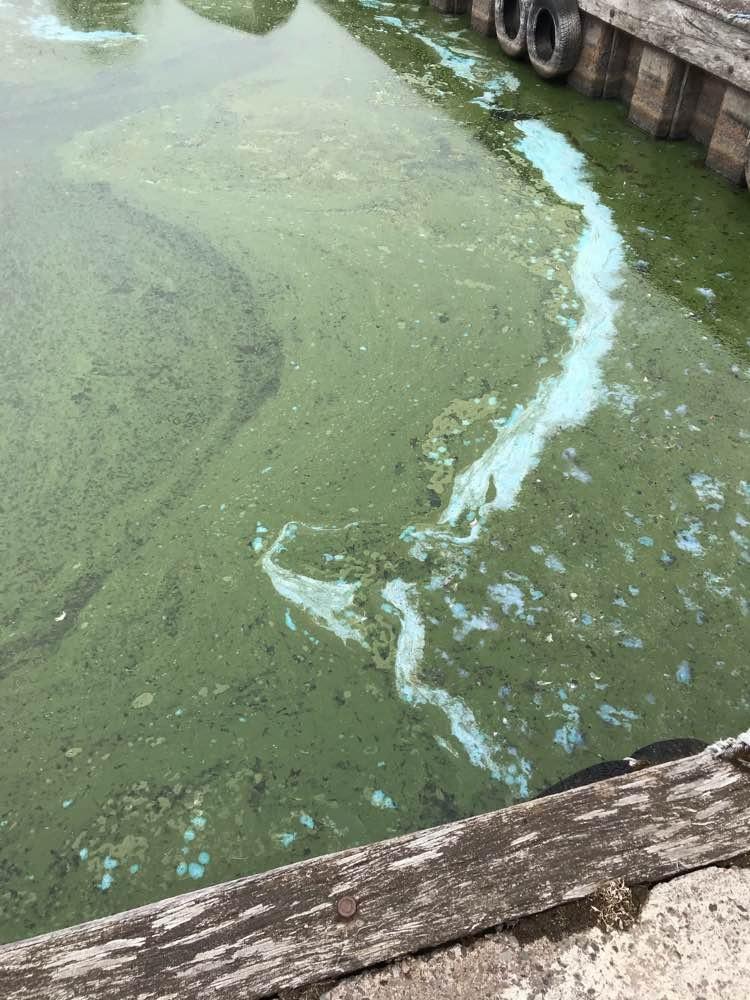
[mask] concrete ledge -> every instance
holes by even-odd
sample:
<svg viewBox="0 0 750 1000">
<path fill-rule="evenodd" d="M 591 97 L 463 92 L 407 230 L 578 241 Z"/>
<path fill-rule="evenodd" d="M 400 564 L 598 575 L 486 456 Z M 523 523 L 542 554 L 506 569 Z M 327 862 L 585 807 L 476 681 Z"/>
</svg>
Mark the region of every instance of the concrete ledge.
<svg viewBox="0 0 750 1000">
<path fill-rule="evenodd" d="M 515 928 L 417 957 L 349 979 L 319 995 L 322 1000 L 473 1000 L 488 998 L 495 1000 L 579 1000 L 584 997 L 617 1000 L 683 1000 L 700 996 L 704 1000 L 746 1000 L 750 973 L 750 870 L 709 868 L 655 887 L 643 901 L 610 884 L 584 903 L 560 908 L 521 922 Z"/>
</svg>

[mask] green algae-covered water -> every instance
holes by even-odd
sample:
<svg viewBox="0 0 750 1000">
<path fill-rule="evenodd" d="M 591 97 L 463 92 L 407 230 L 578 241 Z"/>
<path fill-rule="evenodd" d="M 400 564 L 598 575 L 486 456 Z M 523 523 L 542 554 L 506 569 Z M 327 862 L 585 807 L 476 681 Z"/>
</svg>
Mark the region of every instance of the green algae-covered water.
<svg viewBox="0 0 750 1000">
<path fill-rule="evenodd" d="M 442 19 L 424 6 L 378 0 L 70 2 L 0 2 L 0 370 L 2 558 L 0 573 L 0 941 L 14 939 L 270 867 L 512 803 L 576 769 L 666 736 L 714 738 L 747 728 L 750 553 L 748 197 L 705 173 L 696 146 L 654 144 L 625 124 L 623 110 L 541 82 L 457 19 Z"/>
</svg>

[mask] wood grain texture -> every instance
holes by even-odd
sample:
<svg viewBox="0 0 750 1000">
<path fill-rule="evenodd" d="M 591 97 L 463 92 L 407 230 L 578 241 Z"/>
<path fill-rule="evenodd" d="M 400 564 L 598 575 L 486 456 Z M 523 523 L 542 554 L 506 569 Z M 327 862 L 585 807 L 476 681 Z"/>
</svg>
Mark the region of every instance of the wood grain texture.
<svg viewBox="0 0 750 1000">
<path fill-rule="evenodd" d="M 710 141 L 706 163 L 708 167 L 738 185 L 745 183 L 750 139 L 750 95 L 731 86 L 727 86 Z"/>
<path fill-rule="evenodd" d="M 750 35 L 747 18 L 737 19 L 737 13 L 750 15 L 750 6 L 745 2 L 734 6 L 741 6 L 742 10 L 734 12 L 734 20 L 730 20 L 724 5 L 696 0 L 690 5 L 678 0 L 578 0 L 581 9 L 661 50 L 671 54 L 743 89 L 750 91 Z"/>
<path fill-rule="evenodd" d="M 678 105 L 685 68 L 684 64 L 674 56 L 645 44 L 640 59 L 638 74 L 629 107 L 629 120 L 647 133 L 658 138 L 664 138 L 668 135 Z"/>
<path fill-rule="evenodd" d="M 588 895 L 607 880 L 622 878 L 631 883 L 652 882 L 747 851 L 750 828 L 750 771 L 746 764 L 717 761 L 707 753 L 418 833 L 311 860 L 192 893 L 70 929 L 0 948 L 0 998 L 8 1000 L 201 1000 L 211 997 L 251 1000 L 276 994 L 279 990 L 331 978 L 472 933 Z M 355 897 L 359 911 L 350 922 L 336 916 L 336 902 L 344 896 Z"/>
</svg>

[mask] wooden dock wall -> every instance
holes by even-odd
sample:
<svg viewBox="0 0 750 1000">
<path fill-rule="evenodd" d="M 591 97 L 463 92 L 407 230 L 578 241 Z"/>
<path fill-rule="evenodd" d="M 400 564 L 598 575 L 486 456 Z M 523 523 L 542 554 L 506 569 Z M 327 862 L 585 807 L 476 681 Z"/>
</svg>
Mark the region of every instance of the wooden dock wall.
<svg viewBox="0 0 750 1000">
<path fill-rule="evenodd" d="M 735 184 L 750 186 L 750 0 L 577 0 L 582 20 L 582 43 L 578 62 L 566 80 L 574 89 L 591 98 L 618 99 L 628 106 L 630 121 L 655 138 L 676 140 L 690 137 L 707 147 L 706 165 Z M 486 36 L 495 35 L 495 0 L 473 0 L 470 9 L 472 27 Z M 432 0 L 433 6 L 447 13 L 468 12 L 470 0 Z"/>
<path fill-rule="evenodd" d="M 687 871 L 736 857 L 750 847 L 750 737 L 749 733 L 694 756 L 429 830 L 319 858 L 201 890 L 59 932 L 0 947 L 0 997 L 4 1000 L 204 1000 L 208 997 L 250 1000 L 276 995 L 280 991 L 327 980 L 497 926 L 590 895 L 614 879 L 631 884 L 654 883 Z"/>
</svg>

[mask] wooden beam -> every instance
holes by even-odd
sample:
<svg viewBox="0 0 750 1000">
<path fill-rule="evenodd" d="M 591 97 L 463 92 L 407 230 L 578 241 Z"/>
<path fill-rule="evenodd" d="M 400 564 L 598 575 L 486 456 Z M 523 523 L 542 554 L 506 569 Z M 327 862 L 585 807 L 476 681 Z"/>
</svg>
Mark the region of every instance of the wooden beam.
<svg viewBox="0 0 750 1000">
<path fill-rule="evenodd" d="M 122 914 L 0 948 L 0 992 L 4 1000 L 203 1000 L 207 997 L 250 1000 L 347 973 L 492 927 L 590 894 L 606 881 L 622 878 L 628 883 L 654 882 L 746 852 L 750 831 L 750 771 L 747 764 L 723 762 L 706 753 L 411 835 L 315 859 L 163 901 Z"/>
<path fill-rule="evenodd" d="M 750 35 L 745 24 L 718 17 L 716 11 L 709 12 L 709 3 L 702 3 L 700 9 L 675 0 L 579 0 L 580 9 L 636 37 L 649 44 L 737 86 L 741 89 L 750 90 Z"/>
</svg>

